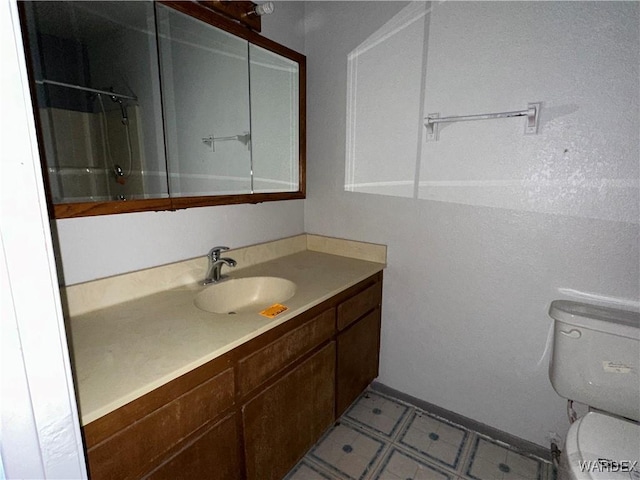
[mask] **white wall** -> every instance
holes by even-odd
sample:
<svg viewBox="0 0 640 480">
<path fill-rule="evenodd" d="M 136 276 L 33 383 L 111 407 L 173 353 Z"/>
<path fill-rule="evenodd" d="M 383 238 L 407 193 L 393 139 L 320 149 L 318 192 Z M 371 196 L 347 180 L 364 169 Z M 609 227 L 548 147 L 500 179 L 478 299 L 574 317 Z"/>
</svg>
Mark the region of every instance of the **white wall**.
<svg viewBox="0 0 640 480">
<path fill-rule="evenodd" d="M 438 91 L 424 90 L 424 104 L 443 115 L 521 109 L 520 102 L 548 101 L 539 136 L 523 137 L 521 119 L 501 120 L 496 124 L 459 124 L 445 128 L 437 144 L 422 144 L 421 180 L 528 180 L 528 190 L 505 194 L 505 188 L 459 189 L 464 195 L 438 194 L 434 200 L 345 192 L 348 56 L 408 5 L 403 2 L 310 2 L 306 5 L 308 72 L 308 195 L 305 205 L 306 231 L 388 244 L 388 265 L 385 275 L 380 381 L 394 388 L 546 447 L 550 431 L 562 435 L 568 427 L 564 401 L 552 389 L 548 377 L 549 302 L 567 296 L 558 289 L 571 289 L 634 303 L 640 298 L 638 203 L 638 4 L 634 2 L 442 2 L 429 14 L 426 82 Z M 390 138 L 381 130 L 362 139 L 371 151 L 384 150 Z M 376 92 L 382 102 L 404 94 L 388 83 Z M 402 163 L 405 149 L 387 159 L 389 163 Z M 518 200 L 530 193 L 535 209 Z M 394 77 L 413 73 L 387 69 Z M 557 180 L 558 189 L 550 189 L 548 179 Z M 531 29 L 523 34 L 517 27 L 520 23 Z M 526 65 L 526 75 L 515 74 Z M 406 150 L 415 160 L 415 148 Z M 509 81 L 496 80 L 503 74 Z"/>
<path fill-rule="evenodd" d="M 304 201 L 297 200 L 253 205 L 239 205 L 195 208 L 173 212 L 149 212 L 59 220 L 55 222 L 59 249 L 58 259 L 61 264 L 64 284 L 69 285 L 207 254 L 209 248 L 216 245 L 241 246 L 297 234 L 304 232 Z M 276 2 L 276 13 L 263 18 L 263 35 L 302 53 L 305 45 L 303 24 L 304 6 L 299 2 Z"/>
<path fill-rule="evenodd" d="M 300 53 L 305 53 L 305 2 L 293 0 L 274 1 L 275 10 L 273 14 L 267 15 L 262 17 L 262 28 L 261 35 L 271 39 Z"/>
<path fill-rule="evenodd" d="M 20 55 L 22 44 L 16 2 L 0 2 L 0 62 L 3 67 L 0 73 L 0 102 L 4 115 L 0 122 L 0 237 L 0 340 L 1 344 L 0 407 L 0 478 L 86 478 L 86 471 L 59 294 L 41 170 L 37 150 L 36 134 L 24 57 Z"/>
<path fill-rule="evenodd" d="M 347 130 L 345 172 L 345 189 L 349 191 L 411 197 L 417 196 L 417 166 L 423 129 L 422 120 L 426 50 L 431 2 L 417 1 L 408 4 L 349 52 L 348 57 Z M 371 137 L 384 135 L 384 142 L 370 142 Z M 393 92 L 392 95 L 381 95 L 380 92 Z"/>
<path fill-rule="evenodd" d="M 427 199 L 638 223 L 640 219 L 638 188 L 640 154 L 637 141 L 640 124 L 637 2 L 610 6 L 604 2 L 576 5 L 568 3 L 512 2 L 446 2 L 431 11 L 425 87 L 425 114 L 439 112 L 443 115 L 508 111 L 526 109 L 527 102 L 542 102 L 538 135 L 524 135 L 525 118 L 447 124 L 442 128 L 439 141 L 422 144 L 419 197 Z"/>
</svg>

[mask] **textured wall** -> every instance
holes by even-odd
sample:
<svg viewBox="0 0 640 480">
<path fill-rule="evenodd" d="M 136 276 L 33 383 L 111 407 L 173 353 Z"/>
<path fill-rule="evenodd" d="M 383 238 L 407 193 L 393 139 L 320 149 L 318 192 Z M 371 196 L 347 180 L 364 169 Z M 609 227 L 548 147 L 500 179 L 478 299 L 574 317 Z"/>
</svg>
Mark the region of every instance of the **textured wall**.
<svg viewBox="0 0 640 480">
<path fill-rule="evenodd" d="M 0 164 L 0 282 L 1 353 L 2 371 L 0 377 L 0 422 L 2 429 L 0 478 L 87 478 L 82 441 L 74 394 L 73 382 L 56 279 L 51 237 L 48 226 L 44 187 L 37 152 L 37 142 L 25 59 L 20 53 L 23 49 L 17 5 L 13 2 L 0 2 L 0 63 L 2 67 L 0 82 L 2 110 L 6 117 L 0 130 L 2 157 Z"/>
<path fill-rule="evenodd" d="M 549 302 L 557 298 L 567 298 L 565 289 L 615 298 L 628 304 L 639 301 L 638 196 L 638 4 L 617 2 L 442 2 L 424 19 L 429 43 L 424 51 L 425 83 L 432 87 L 414 101 L 444 115 L 519 109 L 532 100 L 546 102 L 539 136 L 522 136 L 522 119 L 447 126 L 436 143 L 421 143 L 419 179 L 460 184 L 451 188 L 427 183 L 423 193 L 434 193 L 434 200 L 344 192 L 347 115 L 348 56 L 408 5 L 400 2 L 308 2 L 306 48 L 309 61 L 309 130 L 308 197 L 305 204 L 306 231 L 388 244 L 388 265 L 385 277 L 380 381 L 394 388 L 541 445 L 548 445 L 549 432 L 563 434 L 568 427 L 563 400 L 553 390 L 548 379 Z M 391 81 L 377 89 L 378 106 L 407 100 Z M 371 151 L 385 150 L 390 139 L 383 127 L 361 139 Z M 406 153 L 416 159 L 415 144 L 388 157 L 389 164 L 404 162 Z M 405 75 L 402 66 L 384 69 L 389 77 Z M 516 191 L 506 188 L 503 180 L 516 182 Z M 373 113 L 384 119 L 387 110 L 380 108 Z"/>
</svg>

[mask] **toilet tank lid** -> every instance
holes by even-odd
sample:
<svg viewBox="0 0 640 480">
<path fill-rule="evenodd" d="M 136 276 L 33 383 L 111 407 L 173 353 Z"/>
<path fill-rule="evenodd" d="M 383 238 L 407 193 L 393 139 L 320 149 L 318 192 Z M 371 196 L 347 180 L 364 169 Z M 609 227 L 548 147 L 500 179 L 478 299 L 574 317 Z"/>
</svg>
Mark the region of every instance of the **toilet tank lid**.
<svg viewBox="0 0 640 480">
<path fill-rule="evenodd" d="M 583 303 L 565 300 L 556 300 L 551 303 L 549 311 L 549 315 L 556 320 L 571 325 L 622 336 L 629 338 L 640 340 L 640 312 L 616 309 L 608 307 L 597 306 Z"/>
</svg>

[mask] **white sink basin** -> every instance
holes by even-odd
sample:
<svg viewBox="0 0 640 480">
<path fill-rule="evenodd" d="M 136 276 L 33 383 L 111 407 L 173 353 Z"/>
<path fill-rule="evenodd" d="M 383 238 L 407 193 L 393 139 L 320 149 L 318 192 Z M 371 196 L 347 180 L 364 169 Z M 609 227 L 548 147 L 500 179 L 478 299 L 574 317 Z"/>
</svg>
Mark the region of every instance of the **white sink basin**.
<svg viewBox="0 0 640 480">
<path fill-rule="evenodd" d="M 195 297 L 194 304 L 200 309 L 211 313 L 228 314 L 250 312 L 258 312 L 271 305 L 284 302 L 292 297 L 296 291 L 296 285 L 289 280 L 277 277 L 248 277 L 244 278 L 226 280 L 218 284 L 211 285 L 207 287 Z"/>
</svg>

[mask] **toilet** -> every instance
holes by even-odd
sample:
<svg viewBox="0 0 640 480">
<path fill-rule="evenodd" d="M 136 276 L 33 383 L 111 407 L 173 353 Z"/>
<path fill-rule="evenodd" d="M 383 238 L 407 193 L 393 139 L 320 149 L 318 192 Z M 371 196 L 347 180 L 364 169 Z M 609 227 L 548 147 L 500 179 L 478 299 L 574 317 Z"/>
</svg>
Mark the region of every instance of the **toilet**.
<svg viewBox="0 0 640 480">
<path fill-rule="evenodd" d="M 589 406 L 589 413 L 578 419 L 570 426 L 560 458 L 558 476 L 559 480 L 608 479 L 640 480 L 640 334 L 640 313 L 563 300 L 558 300 L 551 303 L 549 314 L 554 320 L 554 335 L 552 356 L 549 369 L 549 376 L 554 389 L 561 396 Z"/>
</svg>

